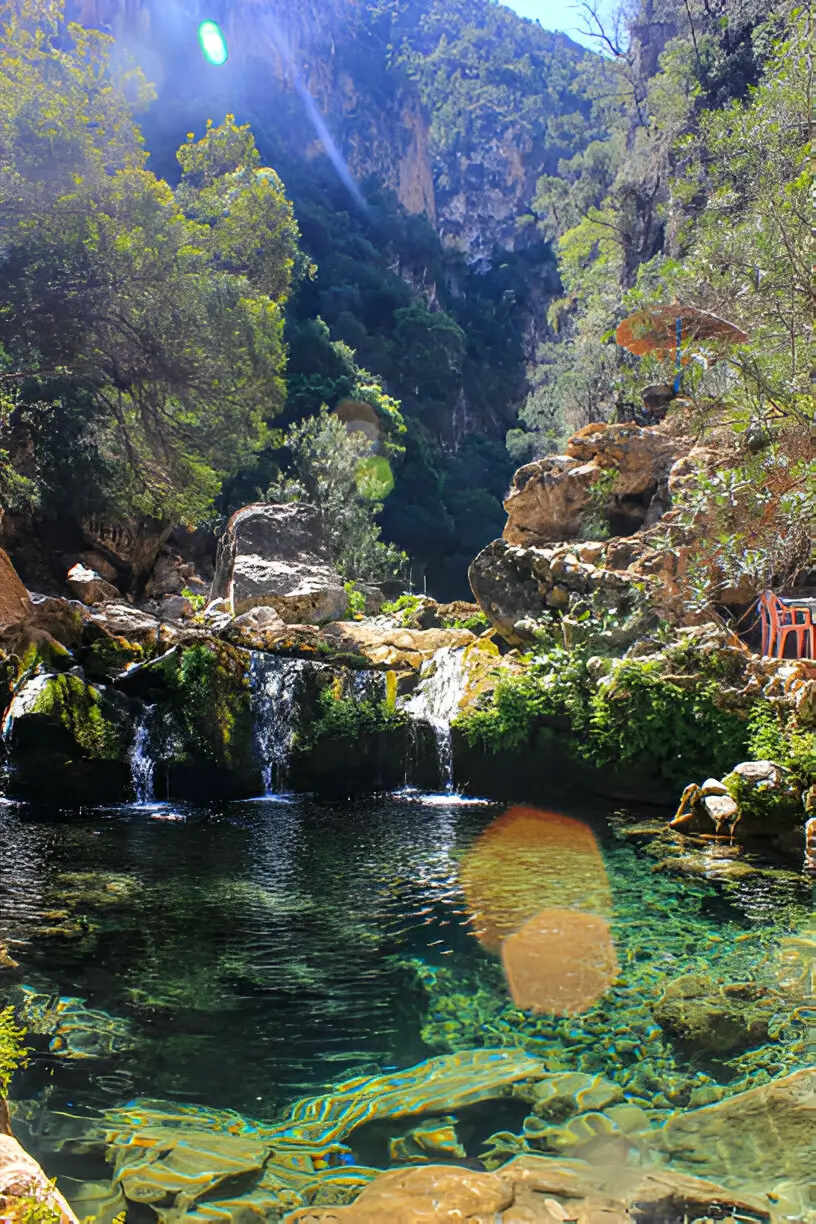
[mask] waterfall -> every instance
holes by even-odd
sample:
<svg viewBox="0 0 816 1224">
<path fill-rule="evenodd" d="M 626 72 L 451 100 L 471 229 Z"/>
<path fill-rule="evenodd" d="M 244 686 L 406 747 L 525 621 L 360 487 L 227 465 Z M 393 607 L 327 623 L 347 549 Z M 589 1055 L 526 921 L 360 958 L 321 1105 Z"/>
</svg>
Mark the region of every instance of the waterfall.
<svg viewBox="0 0 816 1224">
<path fill-rule="evenodd" d="M 457 715 L 465 684 L 464 668 L 465 648 L 443 647 L 423 666 L 419 685 L 411 697 L 403 703 L 403 709 L 412 720 L 428 722 L 435 736 L 440 775 L 445 790 L 451 793 L 453 789 L 453 762 L 451 724 Z"/>
<path fill-rule="evenodd" d="M 155 710 L 155 706 L 149 704 L 144 710 L 137 725 L 129 756 L 131 771 L 132 785 L 137 804 L 143 805 L 151 803 L 155 799 L 154 786 L 155 761 L 151 753 L 151 732 Z"/>
<path fill-rule="evenodd" d="M 304 671 L 321 665 L 307 660 L 285 658 L 252 651 L 250 670 L 250 684 L 256 743 L 261 764 L 265 793 L 271 794 L 285 786 L 290 756 L 297 729 L 297 702 Z"/>
</svg>

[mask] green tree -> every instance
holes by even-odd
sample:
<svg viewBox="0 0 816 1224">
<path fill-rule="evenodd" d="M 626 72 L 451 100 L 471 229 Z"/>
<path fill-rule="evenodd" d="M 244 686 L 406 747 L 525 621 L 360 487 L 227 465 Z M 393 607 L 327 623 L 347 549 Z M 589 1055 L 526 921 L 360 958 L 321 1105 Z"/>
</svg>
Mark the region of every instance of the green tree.
<svg viewBox="0 0 816 1224">
<path fill-rule="evenodd" d="M 376 519 L 383 505 L 370 494 L 387 494 L 390 490 L 383 481 L 371 481 L 371 444 L 361 433 L 349 433 L 342 421 L 324 406 L 319 414 L 292 425 L 284 438 L 288 459 L 286 469 L 264 494 L 267 501 L 300 501 L 316 506 L 320 514 L 323 530 L 339 568 L 346 578 L 378 580 L 396 574 L 407 560 L 396 548 L 383 542 Z"/>
<path fill-rule="evenodd" d="M 53 426 L 62 415 L 72 422 L 65 439 L 94 458 L 97 509 L 110 515 L 126 513 L 189 521 L 206 514 L 226 477 L 238 469 L 264 442 L 268 421 L 283 406 L 283 308 L 295 259 L 297 229 L 278 177 L 259 165 L 251 134 L 230 120 L 181 152 L 184 172 L 178 194 L 144 168 L 145 156 L 133 113 L 150 95 L 139 72 L 122 73 L 113 64 L 109 37 L 62 22 L 62 4 L 52 0 L 30 0 L 23 6 L 0 3 L 0 337 L 18 381 L 20 402 L 8 425 L 14 429 L 32 401 L 53 406 L 30 423 L 32 444 L 42 457 L 39 475 L 48 496 L 59 497 L 60 463 L 48 464 L 54 447 Z"/>
</svg>

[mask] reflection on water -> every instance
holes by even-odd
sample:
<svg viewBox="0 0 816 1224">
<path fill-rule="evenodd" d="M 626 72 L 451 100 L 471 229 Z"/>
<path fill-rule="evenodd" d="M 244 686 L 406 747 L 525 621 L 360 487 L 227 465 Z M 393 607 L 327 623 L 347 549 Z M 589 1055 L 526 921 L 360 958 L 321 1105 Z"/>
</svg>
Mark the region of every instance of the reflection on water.
<svg viewBox="0 0 816 1224">
<path fill-rule="evenodd" d="M 608 919 L 613 907 L 608 877 L 594 832 L 586 823 L 560 813 L 516 805 L 495 819 L 464 856 L 461 866 L 461 879 L 474 924 L 473 933 L 485 948 L 500 953 L 509 989 L 515 1003 L 525 1010 L 575 1016 L 586 1010 L 602 996 L 619 971 Z"/>
<path fill-rule="evenodd" d="M 0 997 L 28 1004 L 35 1058 L 15 1083 L 15 1126 L 77 1201 L 87 1205 L 111 1176 L 106 1154 L 133 1179 L 172 1178 L 180 1102 L 192 1109 L 184 1160 L 251 1162 L 262 1133 L 304 1123 L 297 1106 L 358 1075 L 373 1083 L 429 1059 L 502 1049 L 540 1067 L 525 1091 L 482 1103 L 433 1095 L 423 1077 L 415 1092 L 447 1118 L 397 1121 L 393 1107 L 353 1105 L 354 1133 L 317 1150 L 315 1133 L 300 1137 L 279 1170 L 250 1191 L 271 1220 L 295 1182 L 295 1165 L 333 1194 L 365 1175 L 359 1169 L 430 1152 L 493 1166 L 522 1151 L 581 1157 L 613 1150 L 616 1160 L 658 1160 L 735 1185 L 756 1181 L 762 1157 L 757 1125 L 780 1127 L 772 1104 L 739 1122 L 744 1148 L 728 1148 L 735 1117 L 698 1124 L 689 1110 L 708 1108 L 814 1061 L 811 1049 L 813 946 L 808 882 L 757 863 L 718 883 L 668 869 L 665 849 L 637 848 L 602 820 L 454 802 L 427 805 L 408 795 L 355 804 L 296 799 L 171 810 L 183 820 L 156 820 L 152 809 L 120 809 L 67 818 L 0 807 L 0 941 L 19 968 L 0 968 Z M 141 1101 L 114 1154 L 106 1148 L 105 1117 L 131 1099 Z M 159 1171 L 138 1118 L 165 1118 Z M 787 1203 L 804 1194 L 801 1152 L 785 1166 Z M 450 1088 L 453 1062 L 427 1073 Z M 667 1119 L 677 1140 L 669 1150 Z"/>
</svg>

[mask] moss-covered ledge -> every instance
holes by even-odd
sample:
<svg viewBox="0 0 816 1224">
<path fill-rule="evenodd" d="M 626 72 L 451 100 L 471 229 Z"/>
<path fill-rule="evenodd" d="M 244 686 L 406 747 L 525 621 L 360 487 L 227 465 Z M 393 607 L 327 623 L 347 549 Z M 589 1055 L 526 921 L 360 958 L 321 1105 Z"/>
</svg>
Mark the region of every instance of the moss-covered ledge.
<svg viewBox="0 0 816 1224">
<path fill-rule="evenodd" d="M 128 755 L 132 739 L 133 713 L 129 701 L 111 690 L 88 683 L 79 668 L 68 672 L 35 674 L 18 686 L 6 713 L 4 731 L 10 769 L 7 793 L 16 798 L 67 805 L 121 801 L 130 796 L 130 771 Z"/>
</svg>

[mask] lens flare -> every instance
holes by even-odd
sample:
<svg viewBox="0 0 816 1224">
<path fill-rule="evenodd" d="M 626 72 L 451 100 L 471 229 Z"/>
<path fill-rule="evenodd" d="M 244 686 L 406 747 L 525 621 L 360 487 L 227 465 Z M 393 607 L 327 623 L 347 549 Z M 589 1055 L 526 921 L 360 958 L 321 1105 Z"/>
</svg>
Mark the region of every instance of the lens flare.
<svg viewBox="0 0 816 1224">
<path fill-rule="evenodd" d="M 207 61 L 212 64 L 218 66 L 225 64 L 228 58 L 228 49 L 226 39 L 220 27 L 216 22 L 207 20 L 201 23 L 198 30 L 198 37 L 202 53 Z"/>
<path fill-rule="evenodd" d="M 359 493 L 363 498 L 373 501 L 383 501 L 390 494 L 394 487 L 394 477 L 388 460 L 381 456 L 369 456 L 362 459 L 357 466 L 355 474 L 356 485 Z"/>
</svg>

